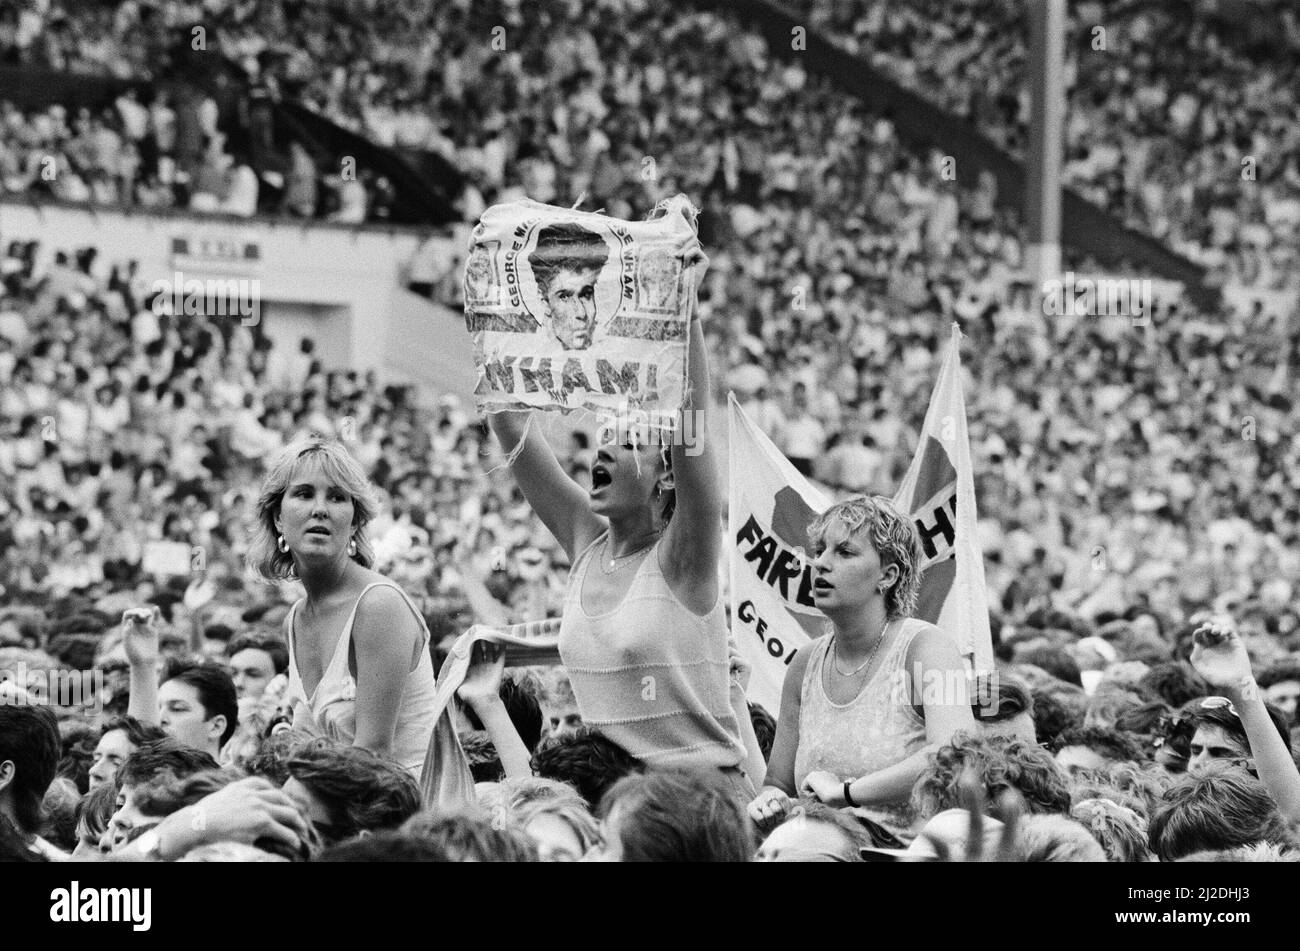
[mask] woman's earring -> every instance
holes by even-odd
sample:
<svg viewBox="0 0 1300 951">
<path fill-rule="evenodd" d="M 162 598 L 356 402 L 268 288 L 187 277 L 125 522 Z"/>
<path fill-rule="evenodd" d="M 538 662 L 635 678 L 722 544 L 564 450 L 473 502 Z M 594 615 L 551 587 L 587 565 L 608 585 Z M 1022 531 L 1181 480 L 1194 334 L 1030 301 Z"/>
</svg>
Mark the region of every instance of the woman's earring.
<svg viewBox="0 0 1300 951">
<path fill-rule="evenodd" d="M 280 552 L 287 553 L 288 549 L 287 541 L 284 535 L 280 534 L 277 541 L 277 547 Z"/>
<path fill-rule="evenodd" d="M 354 536 L 349 542 L 347 548 L 347 553 L 349 557 L 354 557 L 357 552 L 357 544 Z"/>
</svg>

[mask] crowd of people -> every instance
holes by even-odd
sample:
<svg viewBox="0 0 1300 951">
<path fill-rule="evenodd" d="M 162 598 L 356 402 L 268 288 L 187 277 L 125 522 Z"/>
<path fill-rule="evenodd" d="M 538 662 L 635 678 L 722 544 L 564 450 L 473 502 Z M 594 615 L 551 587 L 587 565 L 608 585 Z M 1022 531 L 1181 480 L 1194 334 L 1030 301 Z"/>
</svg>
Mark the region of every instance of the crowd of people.
<svg viewBox="0 0 1300 951">
<path fill-rule="evenodd" d="M 1218 282 L 1291 289 L 1300 284 L 1300 165 L 1296 159 L 1300 135 L 1295 122 L 1300 81 L 1300 20 L 1293 6 L 1278 4 L 1267 13 L 1277 20 L 1276 45 L 1242 48 L 1210 14 L 1180 2 L 1126 4 L 1096 1 L 1066 5 L 1064 180 L 1082 195 L 1209 269 Z M 865 57 L 877 68 L 956 115 L 968 119 L 1010 152 L 1023 157 L 1027 147 L 1029 122 L 1028 23 L 1023 5 L 1015 0 L 911 0 L 902 4 L 871 0 L 800 0 L 792 5 L 831 41 Z"/>
<path fill-rule="evenodd" d="M 546 520 L 542 503 L 503 471 L 506 452 L 470 407 L 322 366 L 309 339 L 289 350 L 253 328 L 158 315 L 133 263 L 9 242 L 0 267 L 0 493 L 0 671 L 103 670 L 102 713 L 0 704 L 0 760 L 15 759 L 22 782 L 0 790 L 6 855 L 228 859 L 873 859 L 1015 857 L 1023 860 L 1286 857 L 1297 806 L 1290 753 L 1300 682 L 1300 504 L 1291 367 L 1299 359 L 1297 330 L 1250 314 L 1201 313 L 1183 301 L 1140 327 L 1028 317 L 1004 293 L 1021 257 L 1013 218 L 996 208 L 993 181 L 948 182 L 938 159 L 904 150 L 888 122 L 796 66 L 777 63 L 757 38 L 724 16 L 637 3 L 489 4 L 202 4 L 219 47 L 250 72 L 380 143 L 442 152 L 470 176 L 462 210 L 472 222 L 488 203 L 525 196 L 632 218 L 679 190 L 696 200 L 709 263 L 698 308 L 716 397 L 731 389 L 794 464 L 840 495 L 891 494 L 910 461 L 950 322 L 962 324 L 972 445 L 999 668 L 987 690 L 934 733 L 899 723 L 898 761 L 925 751 L 887 785 L 857 776 L 897 765 L 845 761 L 792 732 L 805 710 L 715 710 L 711 730 L 738 738 L 714 772 L 663 770 L 643 734 L 619 732 L 559 667 L 503 671 L 481 657 L 454 712 L 479 799 L 462 811 L 427 811 L 416 771 L 358 725 L 298 722 L 288 711 L 305 686 L 285 630 L 306 637 L 329 607 L 288 574 L 265 586 L 247 578 L 267 463 L 315 432 L 338 438 L 374 488 L 364 561 L 410 597 L 417 662 L 438 669 L 450 639 L 469 627 L 561 615 L 584 546 Z M 62 198 L 245 213 L 260 203 L 235 187 L 208 104 L 123 98 L 106 114 L 0 109 L 0 177 L 10 192 L 39 186 Z M 1287 211 L 1296 189 L 1286 165 L 1211 201 L 1205 193 L 1210 151 L 1169 144 L 1141 149 L 1144 184 L 1172 149 L 1170 193 L 1195 182 L 1185 204 L 1157 193 L 1119 200 L 1114 170 L 1071 174 L 1130 215 L 1159 208 L 1172 246 L 1269 286 L 1288 279 Z M 92 71 L 147 3 L 89 30 L 84 20 L 26 3 L 0 6 L 0 59 Z M 977 39 L 997 18 L 978 2 L 923 14 L 856 1 L 809 21 L 849 38 L 849 17 L 879 18 L 867 40 L 904 32 L 921 62 L 936 61 L 923 32 L 961 16 Z M 557 447 L 557 465 L 585 493 L 611 466 L 580 431 Z M 947 75 L 946 95 L 1022 53 L 1013 30 Z M 1235 143 L 1236 100 L 1214 97 L 1189 109 Z M 1123 129 L 1092 74 L 1074 87 L 1102 130 Z M 986 125 L 1019 121 L 999 82 L 981 84 L 994 103 L 964 110 Z M 1215 97 L 1249 95 L 1210 68 L 1237 60 L 1216 44 L 1197 86 Z M 656 529 L 655 514 L 606 542 L 613 567 Z M 1261 108 L 1285 107 L 1287 74 L 1265 64 Z M 1156 59 L 1137 59 L 1169 109 L 1182 91 L 1163 88 Z M 986 844 L 969 840 L 970 814 L 985 813 Z M 186 565 L 162 564 L 168 541 L 187 550 Z M 199 11 L 164 3 L 170 27 Z M 1232 613 L 1232 633 L 1203 623 L 1216 612 Z M 891 44 L 861 47 L 886 69 Z M 835 628 L 853 654 L 852 624 Z M 158 612 L 123 621 L 140 604 Z"/>
</svg>

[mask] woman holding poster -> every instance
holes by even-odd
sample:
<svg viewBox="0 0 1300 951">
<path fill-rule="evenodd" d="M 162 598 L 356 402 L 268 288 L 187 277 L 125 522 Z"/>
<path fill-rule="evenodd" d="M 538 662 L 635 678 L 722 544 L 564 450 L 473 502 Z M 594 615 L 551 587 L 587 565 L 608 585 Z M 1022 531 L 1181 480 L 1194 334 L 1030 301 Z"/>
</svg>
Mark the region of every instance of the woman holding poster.
<svg viewBox="0 0 1300 951">
<path fill-rule="evenodd" d="M 587 493 L 565 473 L 543 435 L 527 423 L 527 412 L 507 411 L 490 414 L 490 425 L 509 454 L 514 475 L 527 500 L 571 560 L 571 567 L 558 644 L 583 720 L 647 764 L 715 767 L 728 776 L 738 795 L 749 801 L 763 770 L 741 682 L 734 676 L 719 582 L 722 504 L 712 448 L 706 436 L 688 448 L 675 439 L 669 448 L 648 429 L 616 425 L 617 437 L 603 440 L 592 468 L 592 487 Z M 710 390 L 707 358 L 692 299 L 690 310 L 687 408 L 702 421 Z M 707 261 L 696 241 L 682 258 L 700 276 Z"/>
<path fill-rule="evenodd" d="M 796 653 L 785 676 L 778 724 L 764 789 L 750 805 L 750 816 L 762 826 L 776 824 L 790 808 L 792 796 L 810 796 L 835 807 L 855 807 L 895 832 L 911 824 L 907 805 L 913 785 L 926 766 L 928 755 L 962 729 L 975 729 L 964 666 L 954 642 L 936 626 L 913 617 L 920 586 L 921 543 L 914 524 L 884 496 L 853 498 L 832 506 L 809 526 L 809 536 L 814 548 L 814 594 L 817 608 L 830 619 L 830 632 Z"/>
</svg>

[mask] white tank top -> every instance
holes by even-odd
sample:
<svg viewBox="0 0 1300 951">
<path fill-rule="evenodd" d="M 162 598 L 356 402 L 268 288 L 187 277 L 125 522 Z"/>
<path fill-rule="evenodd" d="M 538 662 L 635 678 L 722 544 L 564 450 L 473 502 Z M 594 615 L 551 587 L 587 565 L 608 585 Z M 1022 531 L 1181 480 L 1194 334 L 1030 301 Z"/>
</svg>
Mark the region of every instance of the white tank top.
<svg viewBox="0 0 1300 951">
<path fill-rule="evenodd" d="M 311 697 L 307 696 L 297 665 L 294 647 L 294 621 L 301 599 L 293 605 L 289 614 L 289 689 L 291 697 L 307 706 L 310 716 L 312 731 L 351 746 L 356 734 L 355 712 L 356 684 L 348 665 L 349 648 L 357 607 L 367 592 L 378 586 L 392 587 L 399 592 L 419 623 L 422 639 L 419 659 L 400 687 L 402 693 L 391 756 L 419 780 L 434 725 L 433 704 L 436 684 L 429 649 L 430 635 L 423 619 L 404 591 L 393 582 L 385 580 L 372 583 L 365 588 L 354 604 L 320 682 Z"/>
</svg>

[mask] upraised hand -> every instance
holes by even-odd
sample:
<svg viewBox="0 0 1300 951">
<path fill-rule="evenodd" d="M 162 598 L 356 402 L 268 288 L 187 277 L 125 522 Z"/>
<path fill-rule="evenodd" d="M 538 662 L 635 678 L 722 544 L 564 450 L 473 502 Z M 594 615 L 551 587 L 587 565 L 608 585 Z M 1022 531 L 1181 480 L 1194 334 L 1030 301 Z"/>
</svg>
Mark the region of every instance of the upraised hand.
<svg viewBox="0 0 1300 951">
<path fill-rule="evenodd" d="M 123 645 L 128 662 L 134 668 L 145 668 L 152 670 L 158 659 L 160 651 L 159 645 L 160 639 L 161 611 L 156 605 L 127 609 L 123 615 Z"/>
<path fill-rule="evenodd" d="M 1202 624 L 1193 633 L 1194 646 L 1191 656 L 1191 662 L 1197 673 L 1213 687 L 1221 690 L 1246 692 L 1254 690 L 1255 683 L 1248 653 L 1238 633 L 1226 619 L 1217 619 Z"/>
<path fill-rule="evenodd" d="M 457 689 L 457 696 L 464 702 L 477 709 L 482 706 L 499 700 L 499 692 L 504 671 L 506 651 L 504 645 L 499 645 L 484 641 L 478 641 L 473 645 L 470 665 L 464 681 Z"/>
</svg>

